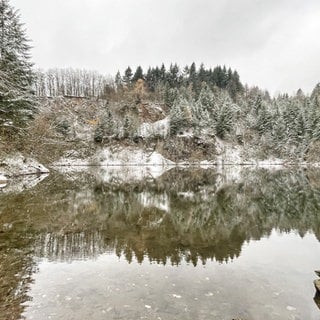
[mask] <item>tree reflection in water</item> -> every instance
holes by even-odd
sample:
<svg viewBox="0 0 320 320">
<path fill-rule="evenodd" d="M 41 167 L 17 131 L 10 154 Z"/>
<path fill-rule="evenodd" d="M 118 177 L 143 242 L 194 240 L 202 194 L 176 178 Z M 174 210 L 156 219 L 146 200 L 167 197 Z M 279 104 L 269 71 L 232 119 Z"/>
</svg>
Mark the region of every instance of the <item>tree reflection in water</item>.
<svg viewBox="0 0 320 320">
<path fill-rule="evenodd" d="M 0 195 L 0 228 L 1 248 L 0 279 L 1 313 L 15 310 L 17 314 L 21 313 L 21 302 L 27 299 L 26 293 L 37 258 L 45 258 L 55 261 L 71 261 L 81 259 L 92 259 L 105 252 L 114 252 L 119 256 L 123 256 L 129 263 L 134 259 L 140 263 L 146 259 L 162 264 L 169 264 L 177 265 L 183 260 L 196 265 L 200 263 L 205 264 L 208 259 L 224 263 L 228 263 L 239 256 L 244 243 L 253 239 L 258 240 L 269 235 L 275 229 L 282 232 L 297 231 L 302 238 L 308 231 L 314 233 L 320 240 L 320 172 L 316 170 L 305 170 L 295 171 L 287 170 L 275 171 L 242 169 L 238 177 L 230 177 L 213 169 L 173 168 L 156 179 L 148 179 L 141 182 L 127 182 L 116 180 L 114 183 L 99 181 L 89 174 L 80 174 L 68 179 L 59 175 L 53 175 L 31 190 L 18 194 Z"/>
</svg>

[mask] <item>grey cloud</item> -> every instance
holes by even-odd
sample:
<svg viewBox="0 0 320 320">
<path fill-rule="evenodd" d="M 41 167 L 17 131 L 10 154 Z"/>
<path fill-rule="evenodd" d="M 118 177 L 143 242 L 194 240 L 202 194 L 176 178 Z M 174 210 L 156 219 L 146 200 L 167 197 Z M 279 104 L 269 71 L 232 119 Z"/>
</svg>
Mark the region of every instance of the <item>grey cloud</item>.
<svg viewBox="0 0 320 320">
<path fill-rule="evenodd" d="M 20 10 L 23 20 L 27 26 L 29 35 L 34 41 L 34 60 L 41 67 L 67 66 L 94 69 L 104 73 L 114 74 L 118 69 L 123 70 L 128 65 L 134 66 L 141 65 L 145 68 L 154 64 L 177 62 L 182 66 L 194 61 L 198 63 L 203 62 L 207 65 L 225 64 L 238 70 L 243 81 L 252 85 L 257 84 L 272 91 L 281 90 L 293 91 L 300 87 L 309 92 L 319 80 L 320 61 L 320 47 L 316 39 L 320 31 L 320 2 L 316 0 L 267 0 L 196 0 L 164 0 L 160 1 L 150 0 L 60 0 L 54 1 L 32 0 L 11 0 L 12 4 Z"/>
</svg>

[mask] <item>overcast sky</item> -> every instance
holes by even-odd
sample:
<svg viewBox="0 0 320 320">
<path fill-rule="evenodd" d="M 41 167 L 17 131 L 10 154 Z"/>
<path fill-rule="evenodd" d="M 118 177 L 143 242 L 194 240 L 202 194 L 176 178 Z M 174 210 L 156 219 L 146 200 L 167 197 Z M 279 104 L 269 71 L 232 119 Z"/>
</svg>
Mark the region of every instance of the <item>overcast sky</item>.
<svg viewBox="0 0 320 320">
<path fill-rule="evenodd" d="M 33 60 L 39 68 L 64 67 L 84 68 L 96 70 L 104 74 L 114 75 L 119 68 L 121 72 L 129 65 L 134 68 L 138 65 L 144 67 L 159 65 L 163 62 L 167 65 L 176 61 L 181 67 L 194 61 L 199 65 L 202 61 L 207 66 L 225 65 L 239 71 L 242 82 L 268 89 L 272 93 L 279 91 L 293 92 L 300 88 L 309 93 L 320 80 L 320 0 L 52 0 L 10 0 L 11 5 L 20 10 L 21 18 L 27 29 L 27 33 L 33 42 Z"/>
</svg>

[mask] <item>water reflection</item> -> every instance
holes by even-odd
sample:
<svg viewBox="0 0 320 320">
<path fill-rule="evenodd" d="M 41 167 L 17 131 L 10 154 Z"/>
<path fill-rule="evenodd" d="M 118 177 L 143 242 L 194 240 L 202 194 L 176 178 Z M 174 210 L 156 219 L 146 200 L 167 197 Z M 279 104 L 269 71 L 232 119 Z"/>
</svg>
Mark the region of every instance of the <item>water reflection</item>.
<svg viewBox="0 0 320 320">
<path fill-rule="evenodd" d="M 239 256 L 244 242 L 269 235 L 274 228 L 284 232 L 295 230 L 302 236 L 311 230 L 319 239 L 320 223 L 319 216 L 320 190 L 316 184 L 317 172 L 301 172 L 293 175 L 291 172 L 243 171 L 243 178 L 236 182 L 221 181 L 221 175 L 213 170 L 191 170 L 174 168 L 157 179 L 146 183 L 127 184 L 93 183 L 75 187 L 70 187 L 61 194 L 56 194 L 50 200 L 55 204 L 44 214 L 52 216 L 50 224 L 45 223 L 45 233 L 39 226 L 39 218 L 37 227 L 40 232 L 36 247 L 39 256 L 51 259 L 67 260 L 89 258 L 107 251 L 115 251 L 119 255 L 123 254 L 129 262 L 135 257 L 141 263 L 146 256 L 152 261 L 164 264 L 168 263 L 179 264 L 182 257 L 196 265 L 199 261 L 204 264 L 207 259 L 227 262 Z"/>
<path fill-rule="evenodd" d="M 66 175 L 52 175 L 31 189 L 20 193 L 0 194 L 0 280 L 0 314 L 20 314 L 22 310 L 21 303 L 28 299 L 26 295 L 32 275 L 39 261 L 73 262 L 87 260 L 97 260 L 106 253 L 114 254 L 132 264 L 148 261 L 167 266 L 206 265 L 213 262 L 222 263 L 225 267 L 242 255 L 243 248 L 251 241 L 269 237 L 273 230 L 283 233 L 297 232 L 303 239 L 306 234 L 313 234 L 320 240 L 320 172 L 316 170 L 303 170 L 297 171 L 285 170 L 273 172 L 262 170 L 243 169 L 235 174 L 219 172 L 213 169 L 174 168 L 163 173 L 143 180 L 135 179 L 112 179 L 107 174 L 89 173 Z"/>
</svg>

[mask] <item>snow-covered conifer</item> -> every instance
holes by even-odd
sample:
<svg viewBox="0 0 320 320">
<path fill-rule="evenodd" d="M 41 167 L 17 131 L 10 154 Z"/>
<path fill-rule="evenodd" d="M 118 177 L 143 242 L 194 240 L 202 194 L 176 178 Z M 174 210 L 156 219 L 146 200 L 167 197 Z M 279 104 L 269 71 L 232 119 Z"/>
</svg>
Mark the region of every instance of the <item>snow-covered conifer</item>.
<svg viewBox="0 0 320 320">
<path fill-rule="evenodd" d="M 32 67 L 30 60 L 30 47 L 29 42 L 17 11 L 10 5 L 8 0 L 0 0 L 0 125 L 11 123 L 19 127 L 31 114 L 34 109 L 32 86 L 33 78 Z"/>
</svg>

